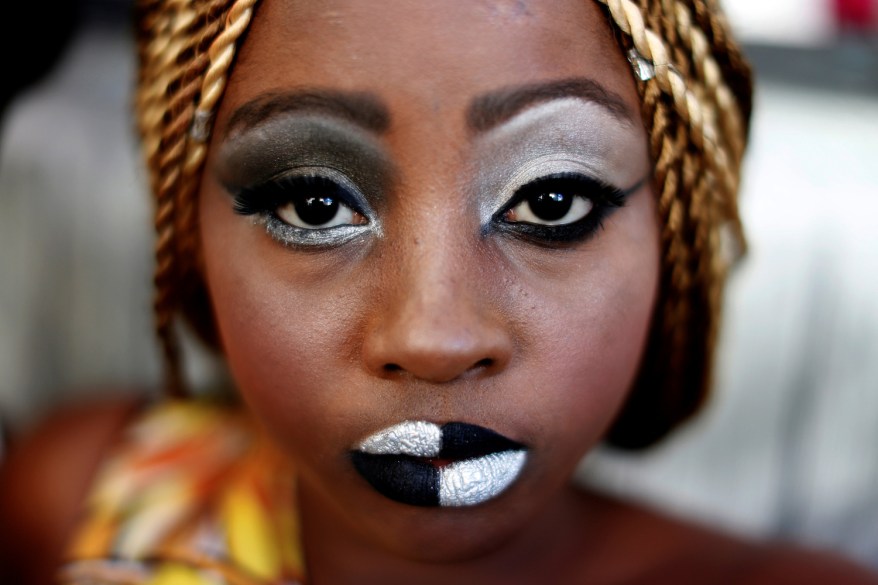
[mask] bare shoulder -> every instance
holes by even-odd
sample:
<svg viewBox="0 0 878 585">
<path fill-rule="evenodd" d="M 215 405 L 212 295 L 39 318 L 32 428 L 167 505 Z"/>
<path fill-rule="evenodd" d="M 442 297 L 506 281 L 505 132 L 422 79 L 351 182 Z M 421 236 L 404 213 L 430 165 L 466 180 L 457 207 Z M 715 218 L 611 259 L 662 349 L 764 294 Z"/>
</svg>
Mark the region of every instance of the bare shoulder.
<svg viewBox="0 0 878 585">
<path fill-rule="evenodd" d="M 836 555 L 783 544 L 760 542 L 730 534 L 638 505 L 611 499 L 605 500 L 605 506 L 613 507 L 618 533 L 630 535 L 622 543 L 627 552 L 624 557 L 629 571 L 623 578 L 620 574 L 614 581 L 636 584 L 669 583 L 680 585 L 720 582 L 741 585 L 824 585 L 829 583 L 841 585 L 878 585 L 878 577 L 867 569 Z"/>
<path fill-rule="evenodd" d="M 749 585 L 820 585 L 828 583 L 843 585 L 878 585 L 878 575 L 846 559 L 831 553 L 808 550 L 786 546 L 766 546 L 749 566 L 749 570 L 743 572 L 742 577 L 737 583 Z"/>
<path fill-rule="evenodd" d="M 701 576 L 691 582 L 724 582 L 737 585 L 840 585 L 878 585 L 878 578 L 867 570 L 844 558 L 827 552 L 786 544 L 759 541 L 730 535 L 701 526 L 677 521 L 674 527 L 683 546 L 678 553 L 675 571 L 681 578 L 675 582 L 689 582 L 682 577 L 690 574 Z"/>
<path fill-rule="evenodd" d="M 130 399 L 88 403 L 63 409 L 50 416 L 32 430 L 13 441 L 8 457 L 0 469 L 0 513 L 3 529 L 0 533 L 0 576 L 3 582 L 30 584 L 44 583 L 58 559 L 98 465 L 122 429 L 133 416 L 141 402 Z"/>
</svg>

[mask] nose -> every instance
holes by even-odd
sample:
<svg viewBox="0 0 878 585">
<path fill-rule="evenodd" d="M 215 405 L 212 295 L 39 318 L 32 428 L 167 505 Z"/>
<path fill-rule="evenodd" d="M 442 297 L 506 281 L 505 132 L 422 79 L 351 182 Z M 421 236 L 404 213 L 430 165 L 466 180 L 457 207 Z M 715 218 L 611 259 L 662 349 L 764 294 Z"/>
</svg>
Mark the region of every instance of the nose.
<svg viewBox="0 0 878 585">
<path fill-rule="evenodd" d="M 383 377 L 403 376 L 433 383 L 445 383 L 464 377 L 495 374 L 506 367 L 512 354 L 513 340 L 497 306 L 496 295 L 491 294 L 491 274 L 475 265 L 470 255 L 457 253 L 437 242 L 431 250 L 397 264 L 398 268 L 385 284 L 388 292 L 373 310 L 372 320 L 364 342 L 364 356 L 367 367 L 376 375 Z"/>
</svg>

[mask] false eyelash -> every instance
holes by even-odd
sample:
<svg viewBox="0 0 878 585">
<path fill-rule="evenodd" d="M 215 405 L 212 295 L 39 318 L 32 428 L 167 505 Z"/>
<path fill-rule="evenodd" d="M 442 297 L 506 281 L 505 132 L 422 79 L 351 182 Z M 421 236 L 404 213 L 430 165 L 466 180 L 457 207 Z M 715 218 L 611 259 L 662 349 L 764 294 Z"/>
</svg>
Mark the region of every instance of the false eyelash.
<svg viewBox="0 0 878 585">
<path fill-rule="evenodd" d="M 349 189 L 341 185 L 333 179 L 319 175 L 294 175 L 292 176 L 282 176 L 251 187 L 241 188 L 234 196 L 234 212 L 242 216 L 261 215 L 269 215 L 274 216 L 274 212 L 280 207 L 291 202 L 294 196 L 304 193 L 313 192 L 318 192 L 322 195 L 330 195 L 359 213 L 363 213 L 363 207 L 352 194 Z"/>
<path fill-rule="evenodd" d="M 546 247 L 554 247 L 586 241 L 592 237 L 603 227 L 603 223 L 615 210 L 624 206 L 629 195 L 639 189 L 641 182 L 629 189 L 624 190 L 594 178 L 574 172 L 564 172 L 541 177 L 520 187 L 509 201 L 493 216 L 492 223 L 494 228 L 505 234 L 522 239 L 534 244 Z M 529 197 L 549 189 L 560 191 L 574 191 L 589 198 L 593 204 L 592 210 L 583 218 L 570 224 L 558 225 L 543 225 L 520 222 L 510 222 L 505 219 L 505 214 Z"/>
</svg>

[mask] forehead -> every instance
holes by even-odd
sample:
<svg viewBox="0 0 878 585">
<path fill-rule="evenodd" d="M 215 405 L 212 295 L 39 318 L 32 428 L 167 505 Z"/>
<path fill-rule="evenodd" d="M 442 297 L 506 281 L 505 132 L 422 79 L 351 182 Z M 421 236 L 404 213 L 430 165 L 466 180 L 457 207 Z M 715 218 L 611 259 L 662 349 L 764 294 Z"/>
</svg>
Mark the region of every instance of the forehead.
<svg viewBox="0 0 878 585">
<path fill-rule="evenodd" d="M 234 66 L 217 124 L 222 125 L 232 109 L 263 94 L 293 88 L 320 88 L 368 92 L 380 96 L 394 112 L 437 120 L 463 110 L 473 97 L 502 88 L 551 80 L 587 77 L 624 99 L 633 113 L 639 111 L 632 75 L 614 39 L 605 16 L 594 0 L 445 0 L 438 2 L 407 0 L 262 0 Z"/>
</svg>

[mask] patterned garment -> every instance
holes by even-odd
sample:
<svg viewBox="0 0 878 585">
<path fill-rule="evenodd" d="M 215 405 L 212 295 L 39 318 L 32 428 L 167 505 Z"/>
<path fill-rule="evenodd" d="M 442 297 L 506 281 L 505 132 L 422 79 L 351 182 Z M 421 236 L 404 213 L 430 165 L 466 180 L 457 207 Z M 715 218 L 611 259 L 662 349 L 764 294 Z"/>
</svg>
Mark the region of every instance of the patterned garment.
<svg viewBox="0 0 878 585">
<path fill-rule="evenodd" d="M 304 568 L 295 505 L 293 475 L 288 463 L 269 444 L 240 410 L 184 401 L 164 403 L 145 412 L 129 427 L 122 442 L 98 474 L 59 578 L 63 585 L 291 585 L 304 583 Z"/>
</svg>

